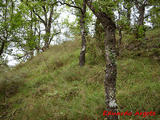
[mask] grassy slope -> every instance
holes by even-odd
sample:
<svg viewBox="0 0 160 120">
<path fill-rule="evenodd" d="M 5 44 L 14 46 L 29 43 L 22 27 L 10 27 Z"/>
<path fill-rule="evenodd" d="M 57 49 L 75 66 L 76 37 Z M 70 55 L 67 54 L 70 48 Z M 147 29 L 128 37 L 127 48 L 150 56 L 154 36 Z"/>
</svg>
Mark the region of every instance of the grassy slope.
<svg viewBox="0 0 160 120">
<path fill-rule="evenodd" d="M 78 65 L 78 58 L 80 50 L 80 40 L 78 37 L 76 41 L 72 41 L 66 42 L 58 46 L 54 46 L 44 53 L 39 55 L 35 57 L 30 61 L 24 64 L 19 65 L 10 72 L 4 74 L 0 76 L 0 120 L 68 120 L 98 120 L 102 120 L 103 110 L 105 109 L 104 98 L 104 86 L 103 88 L 104 70 L 105 68 L 103 62 L 96 65 L 85 64 L 87 65 L 81 69 Z M 130 111 L 132 112 L 141 111 L 154 111 L 158 114 L 160 114 L 160 65 L 158 61 L 148 57 L 144 57 L 144 49 L 141 56 L 137 57 L 130 51 L 124 52 L 123 57 L 118 58 L 118 67 L 117 90 L 117 98 L 120 112 Z M 146 118 L 149 120 L 151 118 L 155 120 L 158 119 L 158 116 Z M 122 116 L 121 119 L 128 120 L 129 118 L 125 116 Z M 150 36 L 151 32 L 149 32 L 147 37 L 151 40 Z M 139 49 L 135 52 L 139 55 Z M 153 38 L 159 40 L 158 36 Z M 152 46 L 148 41 L 147 45 Z M 148 50 L 152 51 L 153 47 Z M 131 120 L 135 119 L 135 117 L 132 117 Z M 7 97 L 4 97 L 4 92 Z M 89 61 L 89 58 L 86 59 Z"/>
</svg>

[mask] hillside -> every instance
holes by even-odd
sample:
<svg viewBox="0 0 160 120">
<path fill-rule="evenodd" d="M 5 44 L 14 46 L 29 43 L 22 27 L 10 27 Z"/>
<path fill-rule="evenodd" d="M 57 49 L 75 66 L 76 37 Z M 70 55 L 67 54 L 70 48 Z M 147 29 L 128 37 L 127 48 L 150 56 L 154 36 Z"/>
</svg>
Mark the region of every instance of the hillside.
<svg viewBox="0 0 160 120">
<path fill-rule="evenodd" d="M 96 64 L 92 64 L 87 54 L 86 66 L 82 67 L 79 67 L 78 62 L 80 50 L 80 38 L 78 37 L 73 41 L 69 41 L 62 44 L 53 46 L 48 50 L 25 63 L 17 66 L 10 71 L 1 73 L 0 76 L 0 120 L 98 120 L 103 120 L 103 112 L 105 108 L 104 97 L 104 89 L 103 84 L 105 67 L 104 62 L 101 62 Z M 156 112 L 156 116 L 146 117 L 147 120 L 158 120 L 160 113 L 160 58 L 159 60 L 160 52 L 160 30 L 156 30 L 152 31 L 148 31 L 146 42 L 141 44 L 131 36 L 125 36 L 121 50 L 121 54 L 118 58 L 117 94 L 118 105 L 121 112 L 130 111 L 134 113 L 135 111 L 144 112 L 148 112 L 152 111 Z M 135 120 L 135 116 L 127 117 L 129 116 L 122 116 L 120 120 Z M 141 119 L 144 117 L 140 116 L 136 119 Z"/>
</svg>

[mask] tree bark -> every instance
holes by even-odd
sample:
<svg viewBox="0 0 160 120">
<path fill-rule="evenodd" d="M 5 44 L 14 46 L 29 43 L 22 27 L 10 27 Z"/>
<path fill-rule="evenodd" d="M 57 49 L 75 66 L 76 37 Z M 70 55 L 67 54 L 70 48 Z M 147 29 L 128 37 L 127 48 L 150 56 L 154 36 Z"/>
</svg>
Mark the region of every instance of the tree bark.
<svg viewBox="0 0 160 120">
<path fill-rule="evenodd" d="M 144 25 L 144 19 L 145 9 L 145 5 L 143 5 L 139 7 L 138 10 L 139 14 L 138 23 L 139 27 L 140 25 Z"/>
<path fill-rule="evenodd" d="M 105 33 L 105 49 L 106 63 L 105 78 L 104 83 L 106 98 L 105 96 L 106 110 L 108 111 L 117 112 L 118 110 L 118 108 L 116 102 L 116 78 L 117 74 L 116 57 L 116 44 L 115 33 L 116 27 L 114 21 L 105 13 L 100 10 L 96 11 L 93 5 L 92 6 L 91 0 L 86 0 L 88 6 L 97 17 L 100 21 L 104 27 Z M 107 120 L 118 120 L 118 116 L 113 116 L 109 115 L 108 117 L 107 115 Z"/>
<path fill-rule="evenodd" d="M 145 12 L 145 7 L 149 4 L 145 3 L 147 2 L 147 0 L 142 3 L 137 1 L 138 0 L 135 0 L 135 3 L 136 7 L 138 10 L 139 15 L 137 24 L 138 24 L 137 34 L 136 38 L 138 39 L 139 38 L 144 38 L 145 36 L 144 22 L 145 16 L 144 18 Z M 142 29 L 140 31 L 143 33 L 139 33 L 139 29 Z"/>
<path fill-rule="evenodd" d="M 131 23 L 131 8 L 130 6 L 127 10 L 127 16 L 129 27 Z"/>
<path fill-rule="evenodd" d="M 3 39 L 2 41 L 0 51 L 0 58 L 3 53 L 5 45 L 5 41 Z"/>
<path fill-rule="evenodd" d="M 86 65 L 85 64 L 85 60 L 86 48 L 86 36 L 85 21 L 86 7 L 86 2 L 87 1 L 83 0 L 83 6 L 81 14 L 80 22 L 81 32 L 81 36 L 82 40 L 81 49 L 79 61 L 79 65 L 82 66 Z"/>
</svg>

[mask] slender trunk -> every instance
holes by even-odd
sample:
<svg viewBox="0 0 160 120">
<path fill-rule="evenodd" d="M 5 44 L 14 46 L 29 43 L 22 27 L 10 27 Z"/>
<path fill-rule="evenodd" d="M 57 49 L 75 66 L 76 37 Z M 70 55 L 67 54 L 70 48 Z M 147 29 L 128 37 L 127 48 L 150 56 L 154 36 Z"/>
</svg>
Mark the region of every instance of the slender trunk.
<svg viewBox="0 0 160 120">
<path fill-rule="evenodd" d="M 142 31 L 140 33 L 138 32 L 138 34 L 137 38 L 144 38 L 145 36 L 144 22 L 145 6 L 143 5 L 139 7 L 139 13 L 138 26 L 138 31 L 140 31 Z M 139 30 L 139 29 L 140 29 L 141 30 Z"/>
<path fill-rule="evenodd" d="M 51 32 L 52 18 L 54 10 L 53 11 L 54 6 L 52 5 L 50 8 L 50 14 L 48 19 L 47 20 L 47 15 L 46 8 L 44 7 L 43 6 L 44 10 L 45 14 L 44 12 L 45 16 L 45 32 L 46 30 L 45 39 L 45 44 L 44 48 L 47 49 L 48 49 L 51 41 L 50 38 L 51 34 L 50 36 Z"/>
<path fill-rule="evenodd" d="M 36 46 L 37 54 L 41 53 L 40 52 L 40 47 L 41 49 L 40 44 L 41 36 L 41 32 L 40 25 L 39 26 L 38 30 L 39 28 L 38 35 L 38 41 Z M 38 23 L 39 25 L 40 23 L 39 21 Z"/>
<path fill-rule="evenodd" d="M 143 4 L 139 9 L 139 16 L 138 23 L 139 27 L 140 25 L 144 25 L 144 18 L 145 10 L 145 6 Z"/>
<path fill-rule="evenodd" d="M 118 45 L 117 48 L 117 54 L 119 57 L 120 52 L 120 50 L 119 52 L 121 44 L 122 38 L 122 27 L 121 26 L 123 25 L 117 25 L 118 30 L 119 34 L 119 38 L 120 37 L 117 44 Z M 120 22 L 121 18 L 121 12 L 122 11 L 118 10 L 118 13 L 119 17 L 118 19 Z M 127 15 L 129 22 L 129 26 L 130 24 L 130 15 L 128 15 L 129 14 L 131 13 L 127 12 Z M 128 11 L 128 7 L 127 10 Z"/>
<path fill-rule="evenodd" d="M 0 57 L 3 53 L 5 45 L 5 41 L 2 41 L 1 47 L 0 50 Z"/>
<path fill-rule="evenodd" d="M 120 47 L 122 40 L 122 31 L 120 27 L 119 30 L 119 38 L 120 36 L 118 43 L 118 47 Z"/>
<path fill-rule="evenodd" d="M 117 48 L 117 56 L 121 55 L 120 54 L 120 49 L 122 41 L 122 36 L 123 38 L 122 33 L 122 31 L 120 26 L 118 27 L 119 37 L 121 38 L 118 39 Z"/>
<path fill-rule="evenodd" d="M 137 1 L 135 1 L 136 5 L 136 6 L 138 10 L 139 15 L 137 25 L 138 23 L 138 26 L 136 36 L 137 40 L 139 38 L 144 38 L 145 36 L 144 22 L 145 16 L 144 18 L 146 4 L 145 3 L 140 5 L 139 5 Z"/>
<path fill-rule="evenodd" d="M 49 41 L 50 37 L 50 26 L 49 28 L 46 24 L 45 29 L 45 33 L 46 31 L 45 36 L 45 44 L 43 48 L 45 50 L 49 48 L 49 43 L 50 39 Z"/>
<path fill-rule="evenodd" d="M 85 18 L 86 8 L 86 4 L 85 0 L 83 2 L 83 6 L 82 10 L 83 8 L 82 12 L 83 11 L 81 15 L 80 23 L 81 29 L 81 36 L 82 42 L 80 56 L 79 60 L 79 64 L 80 66 L 84 66 L 85 65 L 85 61 L 86 47 L 86 37 L 85 22 Z"/>
<path fill-rule="evenodd" d="M 116 102 L 116 78 L 117 74 L 116 57 L 116 42 L 115 33 L 116 27 L 114 21 L 105 13 L 100 10 L 97 11 L 92 4 L 91 0 L 86 0 L 87 2 L 87 4 L 92 11 L 97 17 L 100 21 L 104 27 L 105 33 L 105 49 L 106 63 L 105 78 L 104 83 L 106 98 L 105 96 L 106 110 L 108 111 L 117 112 L 118 110 L 118 108 Z M 118 120 L 118 116 L 113 116 L 109 115 L 108 117 L 107 115 L 107 120 Z"/>
<path fill-rule="evenodd" d="M 130 27 L 131 21 L 131 8 L 130 6 L 127 10 L 127 14 L 128 24 Z"/>
</svg>

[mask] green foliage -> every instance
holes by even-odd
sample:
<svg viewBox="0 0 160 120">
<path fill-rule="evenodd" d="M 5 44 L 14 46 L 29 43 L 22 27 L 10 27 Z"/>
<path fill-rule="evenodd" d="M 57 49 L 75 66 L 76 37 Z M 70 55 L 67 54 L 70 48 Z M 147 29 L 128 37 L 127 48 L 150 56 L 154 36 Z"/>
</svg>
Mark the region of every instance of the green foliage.
<svg viewBox="0 0 160 120">
<path fill-rule="evenodd" d="M 135 25 L 134 31 L 133 31 L 135 35 L 136 39 L 144 40 L 145 36 L 146 28 L 144 25 Z"/>
<path fill-rule="evenodd" d="M 103 0 L 101 0 L 93 2 L 93 4 L 97 11 L 98 10 L 99 10 L 100 7 L 100 10 L 106 13 L 108 14 L 106 15 L 108 15 L 112 18 L 114 19 L 114 12 L 113 12 L 117 7 L 117 2 L 119 1 L 108 0 L 107 2 Z"/>
<path fill-rule="evenodd" d="M 152 9 L 150 11 L 151 20 L 150 21 L 152 24 L 154 28 L 159 28 L 160 26 L 160 10 L 159 12 L 160 8 L 158 4 L 157 6 L 152 7 Z M 159 2 L 159 4 L 160 4 L 160 3 Z"/>
</svg>

